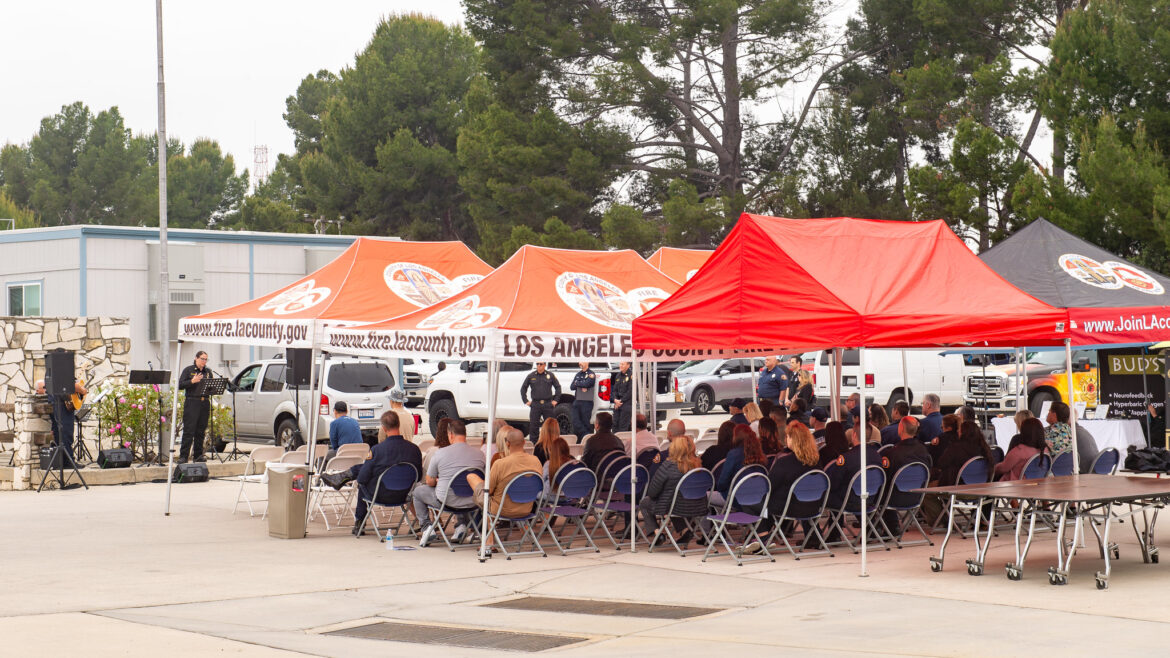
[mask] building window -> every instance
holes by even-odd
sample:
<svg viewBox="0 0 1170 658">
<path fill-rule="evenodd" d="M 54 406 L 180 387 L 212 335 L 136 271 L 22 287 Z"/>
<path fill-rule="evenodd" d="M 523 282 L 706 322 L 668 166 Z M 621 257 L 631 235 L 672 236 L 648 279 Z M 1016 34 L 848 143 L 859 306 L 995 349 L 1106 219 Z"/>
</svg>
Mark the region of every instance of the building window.
<svg viewBox="0 0 1170 658">
<path fill-rule="evenodd" d="M 8 315 L 13 316 L 40 316 L 42 312 L 42 284 L 38 283 L 24 283 L 8 285 Z"/>
</svg>

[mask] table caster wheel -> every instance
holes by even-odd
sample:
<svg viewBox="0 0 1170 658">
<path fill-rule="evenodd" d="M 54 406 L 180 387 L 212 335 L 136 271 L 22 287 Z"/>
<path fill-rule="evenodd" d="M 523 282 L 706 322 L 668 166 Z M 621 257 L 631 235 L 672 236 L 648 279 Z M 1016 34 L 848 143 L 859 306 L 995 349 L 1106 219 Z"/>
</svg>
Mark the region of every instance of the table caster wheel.
<svg viewBox="0 0 1170 658">
<path fill-rule="evenodd" d="M 1151 562 L 1157 564 L 1159 561 L 1159 557 L 1158 553 L 1156 549 L 1155 549 L 1150 552 L 1150 558 Z"/>
<path fill-rule="evenodd" d="M 1099 590 L 1103 590 L 1107 589 L 1108 585 L 1107 581 L 1100 578 L 1096 579 L 1096 588 Z"/>
<path fill-rule="evenodd" d="M 1014 581 L 1020 581 L 1022 578 L 1022 574 L 1020 570 L 1012 565 L 1007 565 L 1005 569 L 1008 579 Z"/>
<path fill-rule="evenodd" d="M 979 576 L 983 574 L 983 565 L 970 561 L 967 562 L 967 567 L 969 575 L 975 576 Z"/>
<path fill-rule="evenodd" d="M 932 572 L 941 572 L 943 565 L 939 560 L 938 562 L 935 558 L 931 558 L 930 564 L 930 568 Z"/>
</svg>

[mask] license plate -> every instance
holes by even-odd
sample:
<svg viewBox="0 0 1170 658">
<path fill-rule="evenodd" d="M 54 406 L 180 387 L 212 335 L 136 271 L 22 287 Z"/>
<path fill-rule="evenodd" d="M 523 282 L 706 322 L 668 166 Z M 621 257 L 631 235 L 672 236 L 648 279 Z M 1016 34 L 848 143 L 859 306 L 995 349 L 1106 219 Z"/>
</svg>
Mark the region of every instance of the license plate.
<svg viewBox="0 0 1170 658">
<path fill-rule="evenodd" d="M 374 410 L 370 409 L 366 410 L 360 409 L 358 411 L 358 419 L 374 419 Z"/>
<path fill-rule="evenodd" d="M 843 387 L 857 387 L 857 376 L 843 376 Z"/>
</svg>

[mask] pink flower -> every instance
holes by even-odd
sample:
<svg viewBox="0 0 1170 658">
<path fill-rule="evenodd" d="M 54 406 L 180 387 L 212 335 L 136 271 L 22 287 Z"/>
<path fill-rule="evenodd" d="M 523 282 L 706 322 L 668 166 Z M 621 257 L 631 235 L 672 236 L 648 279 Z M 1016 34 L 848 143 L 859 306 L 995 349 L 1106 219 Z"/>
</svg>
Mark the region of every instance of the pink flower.
<svg viewBox="0 0 1170 658">
<path fill-rule="evenodd" d="M 155 392 L 160 392 L 160 389 L 158 385 L 156 384 L 152 384 L 152 387 Z"/>
<path fill-rule="evenodd" d="M 109 428 L 108 431 L 109 434 L 114 434 L 115 430 L 115 428 Z"/>
<path fill-rule="evenodd" d="M 119 424 L 116 424 L 114 429 L 120 430 L 122 428 L 122 424 L 118 423 Z"/>
<path fill-rule="evenodd" d="M 167 418 L 164 416 L 160 416 L 160 418 L 161 422 L 165 423 L 167 422 Z"/>
<path fill-rule="evenodd" d="M 121 397 L 119 398 L 118 399 L 118 403 L 121 404 L 125 404 L 127 401 L 125 397 Z"/>
</svg>

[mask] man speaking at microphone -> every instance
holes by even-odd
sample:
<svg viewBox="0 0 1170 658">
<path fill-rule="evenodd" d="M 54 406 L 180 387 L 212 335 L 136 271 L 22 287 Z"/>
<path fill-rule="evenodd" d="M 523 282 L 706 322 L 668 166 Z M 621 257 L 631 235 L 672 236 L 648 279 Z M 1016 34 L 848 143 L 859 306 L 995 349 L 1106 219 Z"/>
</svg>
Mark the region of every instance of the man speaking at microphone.
<svg viewBox="0 0 1170 658">
<path fill-rule="evenodd" d="M 178 464 L 187 463 L 189 454 L 196 463 L 206 461 L 203 454 L 204 440 L 210 413 L 210 402 L 208 397 L 200 394 L 203 390 L 201 385 L 204 380 L 213 376 L 212 371 L 206 367 L 208 356 L 205 351 L 198 351 L 195 357 L 194 363 L 184 368 L 179 379 L 179 388 L 185 392 L 185 398 L 183 414 L 183 430 Z"/>
</svg>

